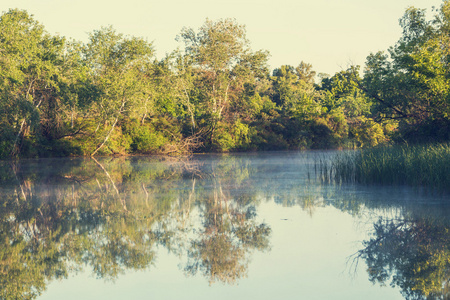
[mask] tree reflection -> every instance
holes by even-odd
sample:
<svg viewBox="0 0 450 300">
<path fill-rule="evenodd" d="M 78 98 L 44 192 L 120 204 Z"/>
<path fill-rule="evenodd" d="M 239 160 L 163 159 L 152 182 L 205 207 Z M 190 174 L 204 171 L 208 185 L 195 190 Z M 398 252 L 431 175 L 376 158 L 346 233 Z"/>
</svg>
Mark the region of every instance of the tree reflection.
<svg viewBox="0 0 450 300">
<path fill-rule="evenodd" d="M 369 240 L 364 242 L 365 248 L 358 252 L 357 259 L 365 259 L 370 280 L 375 283 L 385 284 L 389 282 L 391 286 L 397 286 L 401 288 L 403 296 L 407 299 L 450 299 L 450 233 L 448 224 L 425 218 L 407 218 L 399 220 L 390 220 L 380 219 L 374 226 L 374 236 Z"/>
<path fill-rule="evenodd" d="M 99 175 L 92 171 L 93 166 L 88 164 L 85 169 L 70 168 L 68 172 L 59 173 L 47 170 L 20 170 L 21 165 L 13 165 L 9 170 L 9 174 L 3 174 L 2 178 L 9 178 L 1 188 L 2 207 L 0 218 L 1 233 L 0 238 L 1 248 L 0 253 L 0 299 L 33 299 L 44 291 L 49 280 L 67 277 L 70 271 L 80 269 L 83 264 L 90 264 L 99 278 L 114 278 L 126 268 L 140 269 L 147 267 L 153 256 L 149 246 L 152 242 L 144 229 L 148 227 L 145 220 L 141 220 L 128 213 L 112 194 L 113 190 L 99 183 Z M 95 175 L 86 176 L 87 172 Z M 61 166 L 63 172 L 65 166 Z"/>
<path fill-rule="evenodd" d="M 197 239 L 193 240 L 188 251 L 189 259 L 185 271 L 189 274 L 193 275 L 200 272 L 209 279 L 210 284 L 216 281 L 229 283 L 233 283 L 240 278 L 246 275 L 248 260 L 248 253 L 254 249 L 263 250 L 268 249 L 269 245 L 268 237 L 270 233 L 270 228 L 264 223 L 258 224 L 253 220 L 255 213 L 255 209 L 254 205 L 247 202 L 244 197 L 236 198 L 231 201 L 229 195 L 225 195 L 222 188 L 222 184 L 220 179 L 214 178 L 214 190 L 213 194 L 202 201 L 201 208 L 203 219 L 203 227 Z"/>
<path fill-rule="evenodd" d="M 246 273 L 249 257 L 253 249 L 263 250 L 268 249 L 270 229 L 266 224 L 255 221 L 255 196 L 251 194 L 236 196 L 223 191 L 222 184 L 238 187 L 246 182 L 246 175 L 244 171 L 240 177 L 232 176 L 232 172 L 219 175 L 208 166 L 204 169 L 201 164 L 184 161 L 161 161 L 161 159 L 107 158 L 103 159 L 51 160 L 44 164 L 36 162 L 3 163 L 0 169 L 0 246 L 0 299 L 34 299 L 44 291 L 50 280 L 65 278 L 72 272 L 80 271 L 84 266 L 89 266 L 98 278 L 113 280 L 127 269 L 138 270 L 148 268 L 155 259 L 155 245 L 163 245 L 170 251 L 189 256 L 184 268 L 188 274 L 201 273 L 211 281 L 234 282 Z M 202 230 L 189 225 L 192 211 L 200 211 Z"/>
</svg>

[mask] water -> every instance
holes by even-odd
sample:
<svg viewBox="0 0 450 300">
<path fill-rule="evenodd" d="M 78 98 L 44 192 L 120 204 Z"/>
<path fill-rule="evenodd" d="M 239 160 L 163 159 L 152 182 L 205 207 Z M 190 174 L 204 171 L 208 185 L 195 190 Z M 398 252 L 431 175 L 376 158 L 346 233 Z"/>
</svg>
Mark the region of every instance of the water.
<svg viewBox="0 0 450 300">
<path fill-rule="evenodd" d="M 314 170 L 317 158 L 331 156 L 334 152 L 275 152 L 271 153 L 220 155 L 200 155 L 181 160 L 151 157 L 27 160 L 14 163 L 3 162 L 0 171 L 1 219 L 0 252 L 0 299 L 280 299 L 440 299 L 449 296 L 450 247 L 449 218 L 450 199 L 446 196 L 429 194 L 407 187 L 368 187 L 321 182 Z"/>
</svg>

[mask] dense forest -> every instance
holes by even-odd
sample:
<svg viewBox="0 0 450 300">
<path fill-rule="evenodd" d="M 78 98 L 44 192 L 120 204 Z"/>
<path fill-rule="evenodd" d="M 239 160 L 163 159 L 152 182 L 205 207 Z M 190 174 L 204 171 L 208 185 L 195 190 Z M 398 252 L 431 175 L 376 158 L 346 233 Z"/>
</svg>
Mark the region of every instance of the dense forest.
<svg viewBox="0 0 450 300">
<path fill-rule="evenodd" d="M 430 19 L 424 9 L 409 7 L 399 21 L 404 31 L 397 43 L 385 51 L 369 54 L 365 67 L 354 66 L 333 75 L 317 75 L 310 64 L 302 61 L 296 65 L 284 65 L 269 72 L 267 51 L 251 49 L 244 26 L 231 19 L 208 20 L 197 30 L 184 27 L 176 38 L 185 46 L 160 59 L 156 59 L 154 46 L 144 39 L 120 34 L 111 27 L 105 27 L 91 33 L 86 44 L 51 34 L 25 10 L 11 9 L 0 16 L 0 158 L 58 156 L 84 156 L 122 154 L 179 154 L 195 152 L 214 152 L 301 149 L 359 148 L 372 147 L 380 144 L 445 142 L 450 140 L 450 1 L 446 0 Z"/>
</svg>

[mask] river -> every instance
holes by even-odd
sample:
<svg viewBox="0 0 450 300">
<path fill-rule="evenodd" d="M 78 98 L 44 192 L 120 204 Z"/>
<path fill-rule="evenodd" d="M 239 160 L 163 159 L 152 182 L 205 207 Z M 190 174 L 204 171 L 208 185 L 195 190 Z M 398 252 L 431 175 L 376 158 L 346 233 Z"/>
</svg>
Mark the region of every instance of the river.
<svg viewBox="0 0 450 300">
<path fill-rule="evenodd" d="M 441 299 L 450 297 L 450 200 L 448 196 L 403 186 L 363 186 L 355 184 L 337 184 L 320 176 L 317 169 L 317 160 L 330 158 L 335 152 L 314 152 L 310 151 L 195 155 L 187 158 L 143 157 L 64 158 L 1 162 L 0 181 L 1 210 L 0 217 L 0 299 L 278 299 Z"/>
</svg>

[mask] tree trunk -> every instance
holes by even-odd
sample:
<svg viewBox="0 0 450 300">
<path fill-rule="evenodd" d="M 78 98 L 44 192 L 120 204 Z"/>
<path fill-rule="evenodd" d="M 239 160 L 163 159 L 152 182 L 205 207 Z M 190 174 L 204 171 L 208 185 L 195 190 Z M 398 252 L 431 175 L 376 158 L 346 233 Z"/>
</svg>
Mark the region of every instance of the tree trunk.
<svg viewBox="0 0 450 300">
<path fill-rule="evenodd" d="M 114 122 L 111 128 L 106 136 L 104 140 L 96 149 L 91 155 L 91 157 L 93 156 L 102 148 L 109 138 L 117 123 L 120 115 L 121 115 L 123 109 L 125 104 L 125 98 L 122 102 L 122 104 L 119 110 L 119 113 Z"/>
<path fill-rule="evenodd" d="M 111 128 L 106 136 L 104 140 L 96 149 L 91 155 L 92 156 L 93 156 L 102 148 L 109 138 L 111 134 L 114 129 L 116 124 L 117 124 L 119 116 L 117 116 Z"/>
</svg>

